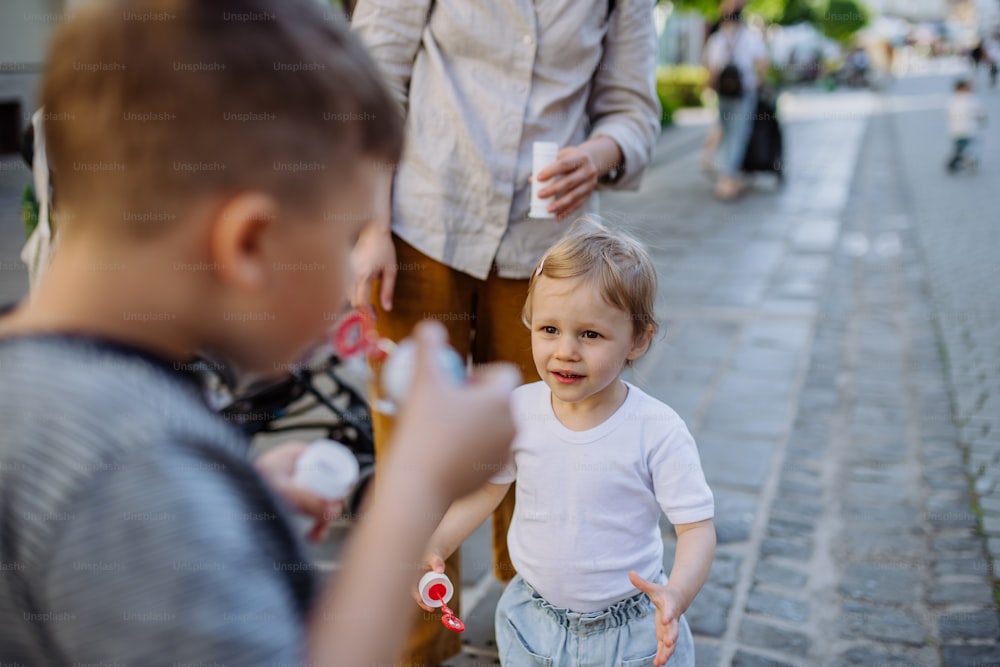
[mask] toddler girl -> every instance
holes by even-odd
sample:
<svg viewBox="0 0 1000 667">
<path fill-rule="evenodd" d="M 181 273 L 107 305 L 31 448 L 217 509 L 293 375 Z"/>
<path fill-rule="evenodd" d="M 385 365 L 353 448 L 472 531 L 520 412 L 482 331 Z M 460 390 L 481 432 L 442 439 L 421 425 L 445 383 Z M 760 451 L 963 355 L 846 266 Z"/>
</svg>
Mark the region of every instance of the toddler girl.
<svg viewBox="0 0 1000 667">
<path fill-rule="evenodd" d="M 648 253 L 635 241 L 590 222 L 576 227 L 544 255 L 531 278 L 522 318 L 531 331 L 533 358 L 542 381 L 518 387 L 511 397 L 518 430 L 510 463 L 483 488 L 453 504 L 431 538 L 424 564 L 443 573 L 445 560 L 489 516 L 516 479 L 516 503 L 508 538 L 511 557 L 518 572 L 501 597 L 496 612 L 496 639 L 503 666 L 694 666 L 693 640 L 683 614 L 706 580 L 715 547 L 713 496 L 704 479 L 696 446 L 685 424 L 671 408 L 620 378 L 625 368 L 645 353 L 658 327 L 654 317 L 656 273 Z M 676 557 L 668 580 L 662 571 L 663 546 L 659 523 L 663 511 L 677 530 Z"/>
</svg>

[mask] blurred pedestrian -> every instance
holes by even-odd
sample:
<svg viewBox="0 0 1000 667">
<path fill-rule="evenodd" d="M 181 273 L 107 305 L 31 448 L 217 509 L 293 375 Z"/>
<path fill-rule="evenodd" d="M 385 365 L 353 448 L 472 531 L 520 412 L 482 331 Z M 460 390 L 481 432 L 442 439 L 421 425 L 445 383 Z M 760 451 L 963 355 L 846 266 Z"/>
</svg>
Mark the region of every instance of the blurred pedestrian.
<svg viewBox="0 0 1000 667">
<path fill-rule="evenodd" d="M 855 87 L 863 87 L 868 85 L 869 75 L 870 59 L 866 49 L 860 45 L 856 45 L 849 54 L 846 59 L 845 65 L 846 73 L 845 79 L 848 86 Z"/>
<path fill-rule="evenodd" d="M 947 114 L 949 131 L 953 144 L 953 151 L 947 165 L 949 172 L 955 172 L 962 166 L 966 164 L 972 164 L 970 154 L 980 128 L 986 121 L 986 115 L 985 110 L 973 91 L 972 82 L 966 79 L 959 79 L 954 86 L 954 91 L 949 102 Z"/>
<path fill-rule="evenodd" d="M 474 3 L 463 0 L 359 0 L 353 15 L 353 25 L 381 66 L 405 116 L 406 146 L 393 183 L 391 213 L 363 231 L 353 257 L 355 280 L 352 304 L 374 313 L 380 334 L 398 340 L 423 318 L 442 320 L 457 351 L 476 365 L 504 359 L 518 364 L 527 382 L 537 380 L 527 330 L 513 331 L 509 324 L 519 318 L 531 271 L 545 249 L 564 234 L 568 216 L 598 211 L 598 188 L 637 189 L 661 126 L 654 81 L 657 50 L 651 0 L 559 0 L 541 3 L 508 0 Z M 459 638 L 429 619 L 415 633 L 407 662 L 437 664 L 460 650 Z M 538 175 L 553 218 L 529 218 L 533 142 L 555 142 L 560 148 L 556 159 Z M 494 572 L 503 581 L 515 575 L 507 554 L 506 537 L 513 500 L 511 494 L 493 517 Z M 384 449 L 392 421 L 378 413 L 373 414 L 377 451 Z M 454 582 L 460 582 L 454 559 L 449 574 Z"/>
<path fill-rule="evenodd" d="M 710 38 L 706 46 L 706 62 L 710 71 L 710 82 L 717 92 L 719 99 L 719 115 L 723 133 L 720 146 L 719 173 L 714 194 L 721 200 L 728 201 L 737 197 L 742 189 L 740 171 L 751 130 L 757 101 L 758 87 L 769 63 L 767 50 L 761 35 L 743 22 L 741 7 L 723 15 L 719 30 Z"/>
<path fill-rule="evenodd" d="M 704 171 L 715 172 L 714 162 L 715 155 L 722 137 L 722 127 L 721 122 L 716 122 L 708 131 L 701 152 L 701 166 Z M 742 9 L 747 0 L 723 0 L 720 6 L 720 18 L 707 25 L 705 37 L 706 43 L 718 30 L 722 22 L 722 18 L 736 9 Z M 702 60 L 707 68 L 707 49 L 703 49 Z"/>
<path fill-rule="evenodd" d="M 979 66 L 984 62 L 984 46 L 982 38 L 978 38 L 976 42 L 969 51 L 969 58 L 974 73 L 978 71 Z"/>
</svg>

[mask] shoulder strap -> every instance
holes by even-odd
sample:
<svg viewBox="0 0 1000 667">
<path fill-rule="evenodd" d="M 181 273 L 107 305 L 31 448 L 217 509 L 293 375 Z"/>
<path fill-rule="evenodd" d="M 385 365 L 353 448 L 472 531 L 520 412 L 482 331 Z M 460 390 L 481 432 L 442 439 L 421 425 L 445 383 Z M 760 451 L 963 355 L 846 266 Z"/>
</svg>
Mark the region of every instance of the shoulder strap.
<svg viewBox="0 0 1000 667">
<path fill-rule="evenodd" d="M 735 46 L 740 37 L 742 26 L 738 25 L 731 37 L 728 41 L 729 49 L 729 61 L 732 62 L 735 60 Z"/>
</svg>

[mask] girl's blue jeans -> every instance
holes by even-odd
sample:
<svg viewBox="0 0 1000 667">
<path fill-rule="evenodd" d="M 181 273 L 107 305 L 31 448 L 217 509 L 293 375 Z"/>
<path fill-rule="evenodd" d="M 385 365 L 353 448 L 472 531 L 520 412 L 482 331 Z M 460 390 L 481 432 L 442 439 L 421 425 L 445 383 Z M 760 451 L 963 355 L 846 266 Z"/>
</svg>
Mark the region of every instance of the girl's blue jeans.
<svg viewBox="0 0 1000 667">
<path fill-rule="evenodd" d="M 642 593 L 617 603 L 606 609 L 589 613 L 578 613 L 551 605 L 518 575 L 509 584 L 498 603 L 495 620 L 497 645 L 503 667 L 650 667 L 656 654 L 655 607 L 646 595 Z M 682 616 L 675 651 L 668 663 L 668 667 L 695 667 L 693 639 L 686 619 Z M 662 583 L 667 580 L 662 571 L 658 579 Z"/>
<path fill-rule="evenodd" d="M 719 97 L 719 111 L 723 133 L 719 148 L 719 167 L 722 173 L 734 178 L 740 173 L 753 125 L 753 116 L 756 112 L 757 96 L 756 91 L 747 91 L 741 97 L 735 98 Z"/>
</svg>

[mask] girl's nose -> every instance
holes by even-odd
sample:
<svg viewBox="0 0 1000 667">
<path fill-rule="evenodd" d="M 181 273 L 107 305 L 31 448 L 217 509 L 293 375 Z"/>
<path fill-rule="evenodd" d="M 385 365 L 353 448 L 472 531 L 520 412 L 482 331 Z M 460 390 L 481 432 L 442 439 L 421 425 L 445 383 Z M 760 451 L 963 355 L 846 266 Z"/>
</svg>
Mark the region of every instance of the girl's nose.
<svg viewBox="0 0 1000 667">
<path fill-rule="evenodd" d="M 560 336 L 556 345 L 555 354 L 556 358 L 561 359 L 574 359 L 578 358 L 578 346 L 575 338 L 571 336 Z"/>
</svg>

